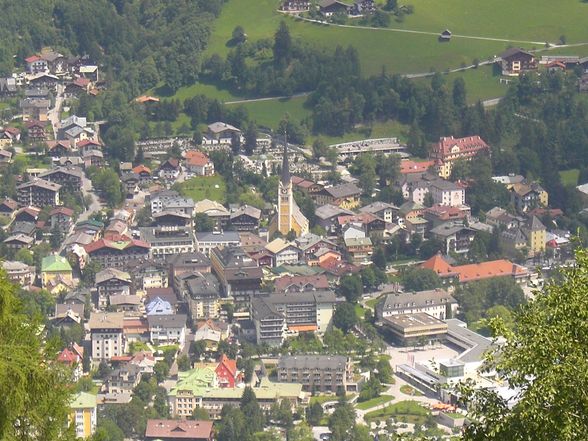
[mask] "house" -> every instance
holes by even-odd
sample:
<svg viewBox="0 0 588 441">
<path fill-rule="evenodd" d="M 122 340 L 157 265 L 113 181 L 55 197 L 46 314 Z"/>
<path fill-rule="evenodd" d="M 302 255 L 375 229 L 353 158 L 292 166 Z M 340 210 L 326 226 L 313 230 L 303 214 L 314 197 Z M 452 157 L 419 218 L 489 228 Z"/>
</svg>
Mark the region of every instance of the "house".
<svg viewBox="0 0 588 441">
<path fill-rule="evenodd" d="M 72 81 L 66 84 L 64 92 L 65 96 L 69 98 L 75 97 L 79 97 L 80 95 L 87 94 L 90 90 L 92 83 L 89 79 L 83 78 L 77 78 Z"/>
<path fill-rule="evenodd" d="M 141 164 L 142 165 L 138 165 L 131 170 L 131 172 L 139 177 L 139 183 L 142 185 L 148 184 L 151 180 L 152 176 L 151 170 L 150 168 L 146 166 Z"/>
<path fill-rule="evenodd" d="M 178 177 L 181 171 L 180 163 L 177 158 L 169 158 L 161 164 L 158 169 L 158 174 L 161 179 L 173 181 Z"/>
<path fill-rule="evenodd" d="M 534 55 L 520 48 L 509 48 L 498 56 L 497 61 L 501 67 L 503 75 L 517 76 L 525 72 L 537 70 L 538 66 L 538 62 Z"/>
<path fill-rule="evenodd" d="M 145 434 L 145 441 L 213 441 L 213 424 L 211 421 L 191 420 L 178 420 L 148 419 Z"/>
<path fill-rule="evenodd" d="M 113 357 L 122 356 L 125 352 L 125 340 L 123 332 L 124 312 L 92 312 L 87 326 L 91 334 L 91 346 L 92 350 L 91 355 L 92 360 L 96 366 L 101 361 L 108 361 Z"/>
<path fill-rule="evenodd" d="M 146 304 L 145 310 L 147 315 L 169 315 L 175 313 L 175 309 L 170 302 L 158 296 L 149 300 Z"/>
<path fill-rule="evenodd" d="M 82 161 L 85 168 L 87 168 L 91 166 L 100 168 L 104 166 L 104 154 L 99 150 L 91 150 L 82 153 Z"/>
<path fill-rule="evenodd" d="M 46 60 L 37 55 L 33 55 L 25 58 L 26 71 L 30 74 L 34 74 L 43 73 L 48 71 L 48 64 Z"/>
<path fill-rule="evenodd" d="M 538 217 L 534 216 L 530 216 L 523 224 L 501 232 L 501 238 L 504 245 L 512 250 L 522 251 L 526 248 L 528 257 L 534 257 L 545 252 L 547 240 L 547 231 L 545 227 Z"/>
<path fill-rule="evenodd" d="M 237 136 L 242 142 L 242 137 L 241 130 L 229 124 L 221 122 L 216 122 L 209 125 L 206 133 L 203 138 L 203 145 L 232 145 L 233 139 Z"/>
<path fill-rule="evenodd" d="M 36 99 L 27 98 L 20 100 L 19 106 L 21 110 L 22 116 L 23 121 L 26 122 L 32 120 L 40 121 L 43 122 L 48 120 L 48 112 L 51 105 L 51 101 L 47 99 Z"/>
<path fill-rule="evenodd" d="M 76 437 L 85 439 L 90 437 L 95 433 L 97 422 L 97 402 L 96 395 L 85 392 L 79 392 L 73 397 L 72 401 L 69 405 L 70 410 L 69 421 L 74 426 Z"/>
<path fill-rule="evenodd" d="M 9 77 L 0 77 L 0 98 L 14 97 L 17 93 L 18 89 L 17 88 L 16 79 Z"/>
<path fill-rule="evenodd" d="M 424 210 L 423 216 L 430 224 L 433 229 L 438 226 L 449 222 L 463 222 L 470 217 L 471 211 L 468 206 L 449 206 L 436 204 L 430 207 L 429 207 Z"/>
<path fill-rule="evenodd" d="M 240 245 L 240 240 L 238 232 L 232 231 L 214 231 L 212 232 L 196 232 L 196 238 L 197 248 L 199 252 L 210 256 L 213 249 L 221 249 L 227 247 Z"/>
<path fill-rule="evenodd" d="M 134 286 L 138 290 L 146 290 L 149 296 L 149 293 L 161 296 L 163 291 L 164 295 L 173 295 L 175 300 L 175 295 L 169 286 L 169 272 L 167 267 L 163 263 L 145 259 L 140 259 L 127 266 L 131 272 Z M 156 293 L 152 292 L 154 291 L 159 291 Z"/>
<path fill-rule="evenodd" d="M 119 269 L 124 267 L 133 261 L 143 258 L 147 258 L 149 255 L 150 245 L 142 241 L 135 239 L 130 239 L 125 237 L 121 237 L 116 240 L 102 239 L 93 242 L 83 247 L 90 258 L 98 262 L 105 268 L 111 267 Z"/>
<path fill-rule="evenodd" d="M 14 234 L 7 237 L 3 242 L 9 249 L 18 250 L 22 248 L 30 248 L 33 244 L 35 240 L 31 237 L 20 233 L 18 234 Z"/>
<path fill-rule="evenodd" d="M 11 281 L 23 287 L 32 285 L 35 279 L 36 275 L 36 271 L 34 266 L 30 266 L 24 263 L 17 261 L 6 261 L 6 260 L 2 262 L 2 268 L 6 273 L 10 281 Z"/>
<path fill-rule="evenodd" d="M 368 213 L 380 218 L 386 222 L 386 223 L 390 223 L 394 222 L 398 212 L 398 208 L 392 204 L 380 201 L 377 201 L 362 207 L 359 210 L 360 213 Z"/>
<path fill-rule="evenodd" d="M 285 0 L 281 5 L 280 10 L 287 12 L 302 12 L 309 11 L 311 4 L 309 0 Z"/>
<path fill-rule="evenodd" d="M 65 207 L 59 207 L 52 210 L 49 214 L 50 226 L 52 230 L 57 229 L 63 234 L 67 234 L 70 230 L 73 225 L 73 220 L 74 212 L 72 209 Z"/>
<path fill-rule="evenodd" d="M 437 288 L 437 289 L 414 292 L 385 292 L 381 294 L 385 297 L 377 306 L 376 311 L 378 319 L 386 318 L 397 315 L 420 313 L 425 313 L 439 320 L 443 320 L 454 317 L 457 312 L 458 304 L 456 300 L 445 289 Z"/>
<path fill-rule="evenodd" d="M 443 243 L 445 248 L 444 253 L 448 255 L 451 253 L 462 254 L 467 254 L 474 239 L 476 234 L 474 230 L 466 226 L 462 223 L 454 222 L 448 222 L 437 226 L 430 230 L 430 237 L 440 241 Z"/>
<path fill-rule="evenodd" d="M 262 270 L 251 257 L 246 254 L 241 247 L 235 246 L 228 246 L 220 249 L 218 248 L 211 249 L 210 258 L 213 272 L 218 277 L 223 294 L 227 297 L 233 297 L 237 303 L 248 303 L 251 296 L 260 293 L 263 274 Z"/>
<path fill-rule="evenodd" d="M 329 288 L 329 283 L 327 277 L 323 274 L 318 275 L 308 276 L 295 275 L 297 276 L 286 275 L 274 280 L 274 288 L 275 292 L 298 292 L 316 290 L 325 290 Z"/>
<path fill-rule="evenodd" d="M 205 153 L 197 150 L 189 150 L 185 152 L 185 165 L 186 171 L 189 175 L 202 176 L 212 176 L 215 172 L 214 168 L 214 164 Z"/>
<path fill-rule="evenodd" d="M 348 391 L 348 386 L 353 384 L 353 390 L 357 390 L 357 384 L 353 383 L 353 367 L 352 362 L 350 357 L 338 355 L 282 355 L 279 359 L 277 367 L 277 374 L 278 382 L 294 383 L 301 383 L 304 391 L 317 391 L 329 393 L 338 392 L 344 392 Z"/>
<path fill-rule="evenodd" d="M 172 280 L 185 274 L 202 273 L 209 273 L 211 270 L 211 263 L 209 258 L 202 253 L 196 252 L 191 253 L 179 253 L 168 257 L 166 261 L 169 268 L 169 273 Z"/>
<path fill-rule="evenodd" d="M 164 344 L 178 344 L 182 349 L 185 343 L 187 315 L 181 314 L 156 315 L 152 314 L 147 316 L 147 320 L 149 328 L 150 340 L 153 344 L 159 345 Z"/>
<path fill-rule="evenodd" d="M 486 213 L 486 221 L 489 225 L 503 229 L 508 230 L 513 229 L 517 227 L 525 220 L 521 217 L 508 213 L 505 209 L 498 207 L 494 207 Z"/>
<path fill-rule="evenodd" d="M 70 141 L 66 140 L 59 140 L 55 141 L 51 140 L 46 142 L 48 155 L 53 158 L 60 158 L 66 156 L 72 155 L 72 149 Z"/>
<path fill-rule="evenodd" d="M 139 351 L 133 355 L 129 363 L 138 367 L 143 374 L 147 373 L 148 374 L 153 374 L 156 362 L 155 358 L 151 352 L 143 351 Z"/>
<path fill-rule="evenodd" d="M 223 340 L 222 331 L 215 326 L 214 326 L 210 320 L 209 320 L 196 323 L 196 331 L 194 334 L 194 341 L 200 341 L 204 342 L 207 351 L 217 351 L 219 343 Z"/>
<path fill-rule="evenodd" d="M 0 215 L 2 215 L 11 218 L 18 207 L 18 203 L 12 199 L 8 197 L 5 197 L 0 203 Z"/>
<path fill-rule="evenodd" d="M 265 249 L 269 252 L 273 259 L 273 266 L 277 267 L 286 264 L 293 264 L 299 262 L 300 250 L 293 242 L 288 242 L 281 238 L 277 238 L 266 245 Z"/>
<path fill-rule="evenodd" d="M 273 293 L 268 296 L 252 298 L 250 305 L 250 314 L 256 330 L 257 344 L 281 345 L 285 337 L 297 335 L 301 332 L 311 332 L 322 334 L 328 330 L 331 325 L 335 302 L 335 294 L 329 290 L 321 291 L 305 291 L 294 294 L 288 293 Z"/>
<path fill-rule="evenodd" d="M 526 183 L 513 184 L 513 185 L 510 191 L 511 197 L 511 201 L 519 213 L 524 213 L 539 207 L 547 207 L 548 203 L 548 193 L 537 183 L 526 184 Z"/>
<path fill-rule="evenodd" d="M 73 284 L 72 268 L 67 259 L 64 257 L 56 255 L 50 255 L 43 258 L 41 264 L 41 280 L 43 288 L 49 288 L 55 281 L 61 281 L 71 288 Z"/>
<path fill-rule="evenodd" d="M 205 214 L 215 222 L 217 228 L 225 228 L 228 224 L 230 220 L 230 213 L 223 205 L 218 202 L 207 199 L 204 199 L 194 204 L 194 213 L 197 214 L 201 213 Z"/>
<path fill-rule="evenodd" d="M 28 120 L 25 124 L 27 131 L 28 140 L 33 143 L 38 142 L 42 142 L 47 140 L 47 134 L 46 130 L 48 123 L 47 121 Z"/>
<path fill-rule="evenodd" d="M 142 374 L 141 369 L 135 365 L 127 362 L 114 369 L 105 380 L 105 385 L 107 392 L 111 394 L 132 393 L 141 380 Z"/>
<path fill-rule="evenodd" d="M 152 215 L 156 214 L 163 211 L 184 213 L 191 217 L 192 217 L 194 212 L 194 200 L 180 196 L 178 192 L 171 190 L 164 190 L 151 195 L 151 196 L 149 201 Z"/>
<path fill-rule="evenodd" d="M 40 89 L 42 88 L 46 88 L 54 90 L 59 82 L 59 78 L 54 75 L 46 73 L 39 73 L 28 78 L 28 86 L 31 88 L 36 88 Z"/>
<path fill-rule="evenodd" d="M 77 143 L 76 146 L 78 150 L 82 155 L 91 151 L 93 151 L 97 150 L 101 151 L 103 147 L 101 143 L 99 141 L 92 139 L 86 139 Z"/>
<path fill-rule="evenodd" d="M 0 148 L 4 149 L 6 147 L 10 146 L 14 143 L 18 143 L 21 138 L 21 134 L 19 129 L 14 127 L 5 127 L 0 129 Z"/>
<path fill-rule="evenodd" d="M 79 73 L 81 77 L 86 78 L 94 82 L 100 81 L 99 80 L 99 71 L 98 66 L 94 65 L 81 65 L 79 68 Z"/>
<path fill-rule="evenodd" d="M 220 286 L 218 281 L 215 276 L 209 273 L 195 273 L 193 274 L 185 274 L 178 277 L 178 290 L 180 297 L 184 299 L 187 303 L 190 320 L 194 323 L 199 320 L 211 318 L 215 319 L 219 318 L 221 314 L 220 291 Z"/>
<path fill-rule="evenodd" d="M 315 213 L 317 220 L 317 224 L 325 229 L 327 233 L 335 233 L 337 229 L 338 224 L 337 223 L 338 218 L 342 215 L 351 215 L 355 214 L 351 211 L 331 204 L 327 204 L 316 208 Z"/>
<path fill-rule="evenodd" d="M 191 217 L 187 214 L 179 212 L 173 211 L 162 211 L 153 215 L 153 222 L 155 226 L 160 227 L 192 227 L 193 221 Z"/>
<path fill-rule="evenodd" d="M 429 159 L 435 160 L 435 168 L 440 177 L 446 179 L 450 177 L 453 163 L 457 160 L 463 160 L 470 161 L 480 154 L 490 154 L 490 148 L 486 142 L 479 136 L 470 136 L 462 138 L 456 138 L 452 137 L 441 137 L 439 143 L 433 144 Z"/>
<path fill-rule="evenodd" d="M 331 17 L 335 14 L 340 13 L 347 15 L 352 9 L 352 4 L 345 3 L 339 0 L 322 0 L 318 3 L 319 9 L 322 15 L 326 17 Z"/>
<path fill-rule="evenodd" d="M 429 190 L 434 204 L 451 206 L 460 207 L 465 205 L 465 190 L 463 186 L 453 182 L 441 179 L 437 179 L 430 182 Z"/>
<path fill-rule="evenodd" d="M 237 368 L 236 360 L 230 359 L 223 353 L 220 358 L 217 366 L 215 372 L 219 386 L 219 387 L 223 388 L 227 387 L 230 388 L 234 388 L 242 379 L 238 369 Z"/>
<path fill-rule="evenodd" d="M 69 367 L 72 371 L 72 381 L 76 382 L 82 377 L 83 373 L 83 368 L 82 364 L 83 356 L 83 349 L 84 348 L 73 342 L 72 349 L 66 347 L 58 354 L 56 358 L 57 362 L 61 363 Z"/>
<path fill-rule="evenodd" d="M 231 212 L 230 219 L 230 223 L 233 228 L 238 231 L 251 231 L 258 229 L 261 216 L 261 210 L 252 206 L 244 205 Z"/>
<path fill-rule="evenodd" d="M 150 244 L 150 256 L 155 259 L 162 258 L 180 253 L 190 253 L 195 251 L 196 240 L 192 228 L 188 226 L 156 226 L 154 227 L 140 227 L 139 230 L 141 239 L 146 243 Z"/>
<path fill-rule="evenodd" d="M 441 279 L 444 284 L 458 282 L 463 284 L 476 281 L 497 277 L 511 277 L 518 283 L 526 283 L 529 278 L 529 273 L 526 268 L 504 259 L 457 266 L 450 265 L 440 254 L 436 254 L 419 266 L 422 268 L 432 269 Z"/>
<path fill-rule="evenodd" d="M 452 32 L 448 29 L 446 29 L 440 33 L 439 37 L 439 41 L 443 42 L 447 42 L 451 40 L 452 34 Z"/>
<path fill-rule="evenodd" d="M 33 180 L 17 186 L 17 201 L 22 206 L 30 206 L 41 207 L 50 206 L 54 207 L 60 205 L 60 195 L 61 185 L 44 180 L 40 178 L 34 178 Z"/>
<path fill-rule="evenodd" d="M 354 183 L 345 183 L 329 187 L 324 189 L 326 195 L 321 202 L 324 204 L 331 204 L 342 208 L 351 210 L 359 206 L 360 204 L 361 189 L 357 187 Z"/>
<path fill-rule="evenodd" d="M 376 5 L 374 0 L 355 0 L 351 8 L 350 15 L 357 16 L 373 14 L 376 10 Z"/>
<path fill-rule="evenodd" d="M 373 245 L 371 239 L 368 237 L 358 237 L 356 238 L 352 237 L 344 240 L 346 251 L 350 258 L 351 263 L 356 264 L 366 264 L 370 263 L 373 252 Z"/>
<path fill-rule="evenodd" d="M 113 268 L 106 268 L 96 273 L 95 279 L 95 285 L 97 292 L 97 306 L 102 309 L 106 308 L 110 304 L 109 300 L 111 296 L 118 295 L 123 295 L 127 296 L 132 294 L 131 287 L 132 283 L 130 274 L 126 272 Z"/>
</svg>

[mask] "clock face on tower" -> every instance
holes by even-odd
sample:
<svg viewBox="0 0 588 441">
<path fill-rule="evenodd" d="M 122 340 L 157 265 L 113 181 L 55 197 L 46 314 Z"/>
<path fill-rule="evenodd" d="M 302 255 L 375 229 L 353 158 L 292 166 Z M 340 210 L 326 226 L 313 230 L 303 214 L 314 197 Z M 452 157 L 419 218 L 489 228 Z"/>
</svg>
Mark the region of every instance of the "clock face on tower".
<svg viewBox="0 0 588 441">
<path fill-rule="evenodd" d="M 288 193 L 288 189 L 284 187 L 280 188 L 280 194 L 283 195 L 287 195 Z"/>
</svg>

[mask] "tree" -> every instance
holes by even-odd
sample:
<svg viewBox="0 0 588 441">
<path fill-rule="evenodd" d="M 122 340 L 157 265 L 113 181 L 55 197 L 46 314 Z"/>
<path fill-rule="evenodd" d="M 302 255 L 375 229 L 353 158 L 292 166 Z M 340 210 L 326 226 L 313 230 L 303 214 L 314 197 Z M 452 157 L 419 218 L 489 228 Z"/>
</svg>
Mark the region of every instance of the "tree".
<svg viewBox="0 0 588 441">
<path fill-rule="evenodd" d="M 157 361 L 155 365 L 154 366 L 154 372 L 157 379 L 157 382 L 160 383 L 164 381 L 168 375 L 169 373 L 170 368 L 168 364 L 164 361 Z"/>
<path fill-rule="evenodd" d="M 401 275 L 402 283 L 406 291 L 422 291 L 437 288 L 441 286 L 441 281 L 438 275 L 433 270 L 415 267 L 408 268 Z"/>
<path fill-rule="evenodd" d="M 190 359 L 186 354 L 179 356 L 177 361 L 178 367 L 179 371 L 188 371 L 191 367 Z"/>
<path fill-rule="evenodd" d="M 208 411 L 205 409 L 200 407 L 196 407 L 193 412 L 192 415 L 188 418 L 191 420 L 202 420 L 206 421 L 210 419 L 209 416 Z"/>
<path fill-rule="evenodd" d="M 284 67 L 288 65 L 291 59 L 292 43 L 290 34 L 289 29 L 285 21 L 281 21 L 279 27 L 274 36 L 273 54 L 274 58 L 274 63 L 279 67 Z"/>
<path fill-rule="evenodd" d="M 468 441 L 489 440 L 572 440 L 584 438 L 588 430 L 588 422 L 585 417 L 585 393 L 588 383 L 588 334 L 585 330 L 588 311 L 588 255 L 585 249 L 577 249 L 576 254 L 576 266 L 562 269 L 562 280 L 547 283 L 527 306 L 515 313 L 516 333 L 508 330 L 498 319 L 491 322 L 495 335 L 503 335 L 506 341 L 501 344 L 499 352 L 490 360 L 498 375 L 517 392 L 516 399 L 503 398 L 494 391 L 487 389 L 475 391 L 470 383 L 461 388 L 465 402 L 470 403 L 470 423 L 464 433 L 464 439 Z"/>
<path fill-rule="evenodd" d="M 56 227 L 51 230 L 51 232 L 50 243 L 52 248 L 55 249 L 59 248 L 60 245 L 63 240 L 63 234 L 57 225 Z"/>
<path fill-rule="evenodd" d="M 344 332 L 346 333 L 356 325 L 358 321 L 354 305 L 345 301 L 344 303 L 338 305 L 333 318 L 333 324 Z"/>
<path fill-rule="evenodd" d="M 335 410 L 329 419 L 329 427 L 332 433 L 331 439 L 334 441 L 348 441 L 352 430 L 355 426 L 356 416 L 353 407 L 348 403 L 343 401 L 338 404 Z"/>
<path fill-rule="evenodd" d="M 124 441 L 125 434 L 117 425 L 114 421 L 108 418 L 101 418 L 98 422 L 96 427 L 96 431 L 90 440 L 93 441 Z"/>
<path fill-rule="evenodd" d="M 68 419 L 71 388 L 66 384 L 67 374 L 59 363 L 54 363 L 58 349 L 54 342 L 42 342 L 42 335 L 37 331 L 42 328 L 39 318 L 27 316 L 23 313 L 16 296 L 16 288 L 2 272 L 0 279 L 0 353 L 0 439 L 36 441 L 45 440 L 75 440 L 73 428 L 67 429 L 64 423 Z"/>
<path fill-rule="evenodd" d="M 247 386 L 243 392 L 240 403 L 240 408 L 248 423 L 247 426 L 249 433 L 259 432 L 263 429 L 264 415 L 258 403 L 255 393 L 251 387 Z"/>
<path fill-rule="evenodd" d="M 245 151 L 247 155 L 251 155 L 257 146 L 257 142 L 258 132 L 256 124 L 254 122 L 250 122 L 248 125 L 244 135 L 245 139 Z"/>
<path fill-rule="evenodd" d="M 287 437 L 288 441 L 313 441 L 314 439 L 311 427 L 307 424 L 303 422 L 298 424 L 290 430 L 288 431 L 288 435 Z M 314 425 L 318 425 L 320 423 L 316 422 L 318 423 Z"/>
<path fill-rule="evenodd" d="M 235 44 L 239 44 L 245 42 L 247 37 L 244 29 L 242 26 L 238 25 L 239 26 L 236 26 L 232 32 L 232 40 Z"/>
<path fill-rule="evenodd" d="M 190 346 L 189 351 L 194 357 L 194 358 L 198 359 L 206 353 L 207 349 L 205 341 L 201 340 L 197 341 L 190 342 Z"/>
<path fill-rule="evenodd" d="M 308 423 L 312 426 L 318 426 L 323 416 L 324 412 L 322 405 L 316 401 L 308 407 L 306 411 L 306 419 Z"/>
<path fill-rule="evenodd" d="M 363 285 L 360 277 L 356 275 L 344 275 L 340 280 L 339 289 L 341 294 L 345 297 L 347 301 L 355 304 L 363 293 Z"/>
<path fill-rule="evenodd" d="M 214 222 L 207 214 L 203 213 L 196 213 L 194 220 L 194 227 L 195 231 L 200 232 L 208 232 L 213 230 L 214 226 Z"/>
</svg>

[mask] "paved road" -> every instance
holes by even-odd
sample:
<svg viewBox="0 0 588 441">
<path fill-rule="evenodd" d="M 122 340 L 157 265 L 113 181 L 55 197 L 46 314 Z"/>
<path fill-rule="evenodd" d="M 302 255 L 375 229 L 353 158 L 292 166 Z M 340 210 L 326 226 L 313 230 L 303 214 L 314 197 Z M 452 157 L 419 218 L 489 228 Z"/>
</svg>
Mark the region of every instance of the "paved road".
<svg viewBox="0 0 588 441">
<path fill-rule="evenodd" d="M 63 96 L 65 87 L 59 83 L 56 88 L 57 93 L 56 94 L 54 107 L 48 111 L 47 116 L 52 125 L 55 140 L 57 137 L 57 133 L 60 123 L 60 113 L 64 98 Z"/>
<path fill-rule="evenodd" d="M 267 97 L 261 98 L 246 99 L 242 100 L 230 101 L 224 102 L 224 104 L 239 104 L 255 102 L 259 102 L 277 100 L 288 99 L 307 96 L 312 92 L 302 92 L 304 93 L 299 93 L 288 96 Z"/>
<path fill-rule="evenodd" d="M 85 200 L 88 195 L 92 198 L 92 202 L 88 208 L 79 216 L 78 221 L 83 221 L 87 220 L 95 213 L 101 210 L 103 207 L 99 200 L 98 196 L 91 190 L 92 186 L 91 182 L 88 178 L 84 177 L 82 187 L 82 194 Z"/>
</svg>

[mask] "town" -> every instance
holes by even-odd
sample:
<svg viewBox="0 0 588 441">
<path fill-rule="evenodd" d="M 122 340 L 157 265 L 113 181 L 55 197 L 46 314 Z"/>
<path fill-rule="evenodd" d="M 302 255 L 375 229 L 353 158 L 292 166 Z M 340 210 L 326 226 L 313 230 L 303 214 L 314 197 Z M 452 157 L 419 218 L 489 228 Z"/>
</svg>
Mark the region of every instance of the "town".
<svg viewBox="0 0 588 441">
<path fill-rule="evenodd" d="M 536 298 L 539 289 L 563 267 L 574 267 L 578 217 L 588 213 L 588 179 L 583 170 L 571 189 L 555 194 L 532 162 L 550 161 L 527 148 L 529 162 L 511 170 L 499 147 L 485 138 L 481 122 L 477 131 L 440 129 L 433 143 L 411 128 L 410 139 L 396 132 L 351 141 L 301 140 L 300 127 L 286 114 L 277 129 L 258 126 L 222 104 L 197 97 L 179 104 L 147 92 L 136 94 L 130 102 L 99 101 L 113 91 L 108 67 L 90 55 L 70 56 L 54 47 L 23 55 L 20 68 L 0 79 L 0 263 L 28 316 L 40 318 L 42 339 L 57 344 L 56 364 L 65 368 L 70 395 L 68 423 L 78 439 L 103 440 L 277 441 L 355 441 L 413 439 L 460 440 L 470 412 L 459 387 L 466 381 L 475 390 L 491 390 L 508 401 L 512 388 L 502 376 L 486 364 L 488 354 L 499 353 L 504 342 L 491 323 L 498 317 L 509 332 L 514 332 L 516 311 Z M 549 79 L 578 74 L 573 87 L 580 95 L 588 88 L 588 59 L 573 55 L 541 55 L 513 46 L 490 60 L 506 82 L 523 83 L 527 74 Z M 280 8 L 283 13 L 336 23 L 349 17 L 379 15 L 374 2 L 320 1 L 317 10 L 309 1 L 287 0 Z M 140 136 L 108 118 L 119 107 L 142 117 Z M 165 117 L 179 109 L 208 116 L 192 120 L 188 135 L 180 133 Z M 412 6 L 393 6 L 396 15 L 412 14 Z M 518 119 L 539 122 L 521 114 Z"/>
</svg>

